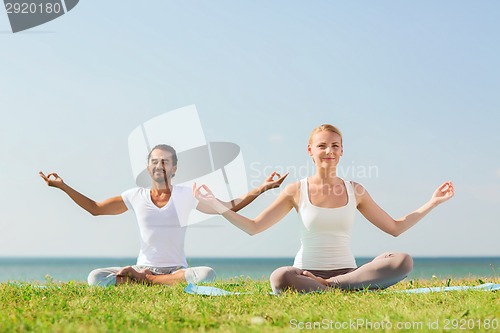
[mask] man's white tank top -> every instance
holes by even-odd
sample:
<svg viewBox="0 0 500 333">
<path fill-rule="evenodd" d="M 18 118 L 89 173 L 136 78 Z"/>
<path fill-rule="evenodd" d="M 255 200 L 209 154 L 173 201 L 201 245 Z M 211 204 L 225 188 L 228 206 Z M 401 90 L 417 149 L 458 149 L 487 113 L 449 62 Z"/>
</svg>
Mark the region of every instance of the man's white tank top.
<svg viewBox="0 0 500 333">
<path fill-rule="evenodd" d="M 355 219 L 356 205 L 356 198 L 354 194 L 354 189 L 351 183 L 343 180 L 348 196 L 348 203 L 344 206 L 337 208 L 324 208 L 315 206 L 310 202 L 307 178 L 300 180 L 299 216 L 301 220 L 299 225 L 301 242 L 301 247 L 295 258 L 293 266 L 301 269 L 320 270 L 331 270 L 345 268 L 356 268 L 357 266 L 353 255 L 350 246 L 352 231 L 352 226 Z"/>
</svg>

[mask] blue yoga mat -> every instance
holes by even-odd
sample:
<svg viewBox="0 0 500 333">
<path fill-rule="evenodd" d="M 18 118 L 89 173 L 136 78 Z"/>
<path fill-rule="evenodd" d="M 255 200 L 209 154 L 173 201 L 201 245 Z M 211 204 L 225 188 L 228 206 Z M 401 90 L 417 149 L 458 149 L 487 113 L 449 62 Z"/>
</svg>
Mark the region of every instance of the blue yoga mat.
<svg viewBox="0 0 500 333">
<path fill-rule="evenodd" d="M 413 293 L 420 293 L 443 292 L 447 291 L 468 290 L 476 290 L 493 291 L 500 290 L 500 284 L 486 283 L 476 286 L 460 286 L 438 287 L 434 287 L 420 288 L 405 290 L 399 290 L 396 292 Z"/>
<path fill-rule="evenodd" d="M 393 292 L 412 293 L 420 293 L 443 292 L 449 291 L 472 290 L 495 291 L 500 290 L 500 284 L 487 283 L 476 286 L 460 286 L 438 287 L 416 288 L 417 289 L 399 290 Z M 247 293 L 232 292 L 219 288 L 211 286 L 199 286 L 192 284 L 190 284 L 183 290 L 187 293 L 196 295 L 215 296 L 239 295 L 244 294 L 251 294 Z"/>
<path fill-rule="evenodd" d="M 242 293 L 236 292 L 232 292 L 221 289 L 216 287 L 210 286 L 198 286 L 190 283 L 184 290 L 186 293 L 199 295 L 212 296 L 217 296 L 238 295 Z"/>
</svg>

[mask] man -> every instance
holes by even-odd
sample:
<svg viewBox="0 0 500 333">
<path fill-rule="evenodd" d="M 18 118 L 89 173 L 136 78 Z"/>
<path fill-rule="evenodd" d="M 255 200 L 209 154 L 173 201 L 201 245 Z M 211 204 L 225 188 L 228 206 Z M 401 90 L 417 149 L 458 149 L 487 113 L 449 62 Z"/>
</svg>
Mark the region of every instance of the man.
<svg viewBox="0 0 500 333">
<path fill-rule="evenodd" d="M 85 196 L 69 186 L 55 173 L 39 173 L 48 185 L 62 190 L 77 204 L 94 216 L 101 215 L 114 215 L 121 214 L 130 209 L 135 212 L 139 226 L 141 239 L 141 249 L 135 266 L 102 268 L 94 270 L 89 274 L 88 281 L 89 285 L 106 286 L 131 283 L 164 284 L 169 285 L 186 281 L 192 283 L 214 280 L 215 276 L 213 269 L 209 267 L 188 267 L 184 251 L 184 243 L 187 221 L 192 208 L 211 215 L 218 213 L 207 205 L 199 203 L 194 197 L 190 188 L 183 186 L 172 186 L 171 181 L 177 169 L 177 157 L 175 149 L 171 146 L 162 144 L 154 147 L 149 153 L 147 170 L 152 180 L 152 185 L 150 189 L 137 187 L 126 191 L 119 196 L 112 197 L 101 202 L 97 202 Z M 239 199 L 221 203 L 229 209 L 237 211 L 249 204 L 258 196 L 269 189 L 279 187 L 288 174 L 281 176 L 274 171 L 265 181 L 262 185 L 252 190 Z"/>
</svg>

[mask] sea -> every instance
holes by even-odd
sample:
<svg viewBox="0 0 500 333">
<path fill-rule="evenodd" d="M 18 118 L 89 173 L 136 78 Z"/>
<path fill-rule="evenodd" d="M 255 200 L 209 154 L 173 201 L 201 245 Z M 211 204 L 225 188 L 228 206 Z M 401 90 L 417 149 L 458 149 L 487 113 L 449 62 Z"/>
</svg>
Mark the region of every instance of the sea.
<svg viewBox="0 0 500 333">
<path fill-rule="evenodd" d="M 96 268 L 135 265 L 136 258 L 24 258 L 0 258 L 0 282 L 14 282 L 45 283 L 49 281 L 57 282 L 86 281 L 89 272 Z M 500 257 L 416 257 L 414 261 L 414 268 L 408 278 L 413 279 L 430 279 L 434 278 L 443 279 L 474 278 L 482 279 L 486 282 L 490 279 L 497 279 L 500 275 Z M 293 258 L 189 258 L 188 262 L 189 266 L 211 266 L 217 273 L 217 277 L 222 280 L 261 279 L 267 280 L 272 272 L 277 268 L 283 266 L 289 266 L 293 264 Z M 355 258 L 358 266 L 371 260 L 373 258 Z"/>
</svg>

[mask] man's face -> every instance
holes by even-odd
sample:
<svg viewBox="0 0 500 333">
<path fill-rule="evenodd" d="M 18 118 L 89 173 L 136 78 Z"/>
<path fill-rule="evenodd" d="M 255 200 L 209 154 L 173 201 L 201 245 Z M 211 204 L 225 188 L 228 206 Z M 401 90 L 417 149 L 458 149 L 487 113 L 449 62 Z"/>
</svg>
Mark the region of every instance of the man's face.
<svg viewBox="0 0 500 333">
<path fill-rule="evenodd" d="M 171 178 L 175 174 L 177 167 L 173 165 L 172 153 L 170 152 L 158 149 L 152 151 L 150 158 L 148 162 L 148 171 L 152 179 L 156 182 L 166 183 L 170 183 Z"/>
</svg>

